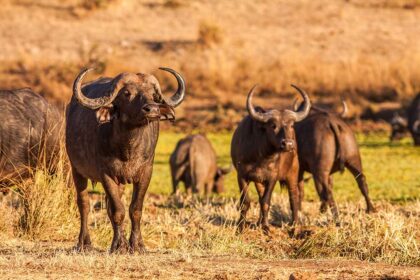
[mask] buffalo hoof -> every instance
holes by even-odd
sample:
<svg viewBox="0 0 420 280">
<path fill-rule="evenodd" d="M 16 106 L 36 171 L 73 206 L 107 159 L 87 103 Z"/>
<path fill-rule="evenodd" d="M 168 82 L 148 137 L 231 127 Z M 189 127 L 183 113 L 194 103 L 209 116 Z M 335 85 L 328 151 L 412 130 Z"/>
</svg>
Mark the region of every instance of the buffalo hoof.
<svg viewBox="0 0 420 280">
<path fill-rule="evenodd" d="M 264 234 L 269 236 L 271 232 L 271 231 L 268 225 L 262 225 L 262 230 Z"/>
<path fill-rule="evenodd" d="M 243 231 L 245 227 L 246 223 L 245 221 L 239 221 L 237 224 L 236 234 L 242 234 Z"/>
<path fill-rule="evenodd" d="M 120 238 L 120 240 L 118 240 L 117 244 L 113 244 L 110 249 L 110 253 L 112 254 L 115 253 L 120 254 L 124 254 L 128 252 L 129 250 L 129 248 L 127 240 L 124 238 Z"/>
<path fill-rule="evenodd" d="M 327 211 L 328 207 L 326 203 L 324 202 L 322 202 L 320 208 L 320 213 L 325 213 Z"/>
<path fill-rule="evenodd" d="M 137 253 L 141 255 L 146 254 L 147 252 L 144 245 L 140 246 L 130 247 L 130 248 L 129 252 L 132 254 L 136 254 Z"/>
<path fill-rule="evenodd" d="M 79 244 L 74 248 L 76 252 L 80 253 L 89 252 L 93 250 L 93 246 L 92 248 L 91 244 Z"/>
<path fill-rule="evenodd" d="M 372 206 L 370 207 L 368 207 L 366 211 L 367 214 L 370 214 L 377 213 L 377 210 Z"/>
</svg>

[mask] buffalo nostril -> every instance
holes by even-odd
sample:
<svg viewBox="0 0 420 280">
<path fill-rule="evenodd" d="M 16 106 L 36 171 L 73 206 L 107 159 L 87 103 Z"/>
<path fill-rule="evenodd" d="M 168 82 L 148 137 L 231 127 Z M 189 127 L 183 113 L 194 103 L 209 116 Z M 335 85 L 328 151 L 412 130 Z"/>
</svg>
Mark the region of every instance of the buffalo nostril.
<svg viewBox="0 0 420 280">
<path fill-rule="evenodd" d="M 157 112 L 155 113 L 159 112 L 159 110 L 157 106 L 152 105 L 148 104 L 148 105 L 143 106 L 142 110 L 144 110 L 142 111 L 148 114 L 153 112 Z"/>
</svg>

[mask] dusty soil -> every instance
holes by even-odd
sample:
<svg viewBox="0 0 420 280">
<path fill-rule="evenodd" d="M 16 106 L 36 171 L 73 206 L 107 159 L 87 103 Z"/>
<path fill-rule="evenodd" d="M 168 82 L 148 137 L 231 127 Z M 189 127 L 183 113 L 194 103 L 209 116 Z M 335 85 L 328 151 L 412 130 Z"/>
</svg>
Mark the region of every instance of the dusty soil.
<svg viewBox="0 0 420 280">
<path fill-rule="evenodd" d="M 103 279 L 121 279 L 125 278 L 148 279 L 288 279 L 292 273 L 299 279 L 420 279 L 420 267 L 412 267 L 394 266 L 381 263 L 371 263 L 344 259 L 324 260 L 261 260 L 242 258 L 231 256 L 198 256 L 161 251 L 150 251 L 145 255 L 110 255 L 106 252 L 94 252 L 83 254 L 78 254 L 73 252 L 71 243 L 55 243 L 51 242 L 37 243 L 19 240 L 11 240 L 0 243 L 0 278 L 5 279 L 84 279 L 88 278 Z"/>
</svg>

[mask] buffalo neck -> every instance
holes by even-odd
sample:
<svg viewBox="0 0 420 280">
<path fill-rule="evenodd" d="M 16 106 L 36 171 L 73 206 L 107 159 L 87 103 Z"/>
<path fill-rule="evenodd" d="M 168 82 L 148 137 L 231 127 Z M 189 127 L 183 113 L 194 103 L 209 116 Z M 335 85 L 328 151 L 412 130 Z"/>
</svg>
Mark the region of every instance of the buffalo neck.
<svg viewBox="0 0 420 280">
<path fill-rule="evenodd" d="M 150 122 L 140 126 L 133 126 L 122 122 L 118 120 L 114 120 L 111 124 L 111 130 L 109 134 L 109 139 L 105 149 L 108 149 L 108 153 L 109 153 L 123 161 L 136 160 L 148 160 L 153 159 L 156 144 L 159 133 L 159 121 Z"/>
<path fill-rule="evenodd" d="M 251 136 L 252 141 L 250 142 L 252 142 L 251 146 L 254 148 L 249 150 L 249 154 L 253 159 L 262 158 L 268 158 L 276 155 L 280 153 L 272 144 L 269 139 L 265 131 L 261 131 L 264 129 L 254 120 L 251 120 L 252 124 L 252 138 Z M 255 148 L 256 147 L 258 147 L 258 149 Z"/>
</svg>

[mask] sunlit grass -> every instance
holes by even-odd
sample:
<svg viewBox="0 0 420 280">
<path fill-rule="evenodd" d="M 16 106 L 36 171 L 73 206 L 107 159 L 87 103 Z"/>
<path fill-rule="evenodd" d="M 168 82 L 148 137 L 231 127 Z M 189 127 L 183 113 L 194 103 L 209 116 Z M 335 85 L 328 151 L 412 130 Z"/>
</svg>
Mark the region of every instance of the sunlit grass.
<svg viewBox="0 0 420 280">
<path fill-rule="evenodd" d="M 414 200 L 420 198 L 420 149 L 411 145 L 411 139 L 407 138 L 398 143 L 390 143 L 387 136 L 378 134 L 366 135 L 359 134 L 357 138 L 360 146 L 364 170 L 369 186 L 370 195 L 373 200 L 388 200 L 392 202 L 403 202 L 407 200 Z M 168 159 L 178 140 L 185 136 L 184 134 L 168 132 L 163 132 L 160 136 L 157 148 L 153 176 L 149 192 L 161 194 L 170 194 L 172 190 Z M 342 174 L 338 173 L 334 174 L 334 196 L 338 203 L 361 200 L 362 196 L 353 177 L 350 172 L 346 171 Z M 227 166 L 231 163 L 230 154 L 231 133 L 227 132 L 207 135 L 214 147 L 218 156 L 218 163 L 223 166 Z M 236 173 L 233 172 L 226 177 L 225 186 L 226 192 L 223 196 L 232 197 L 238 197 L 238 189 L 236 179 Z M 305 199 L 319 201 L 311 179 L 305 187 Z M 280 186 L 275 190 L 280 193 Z M 281 192 L 286 195 L 286 191 Z"/>
</svg>

